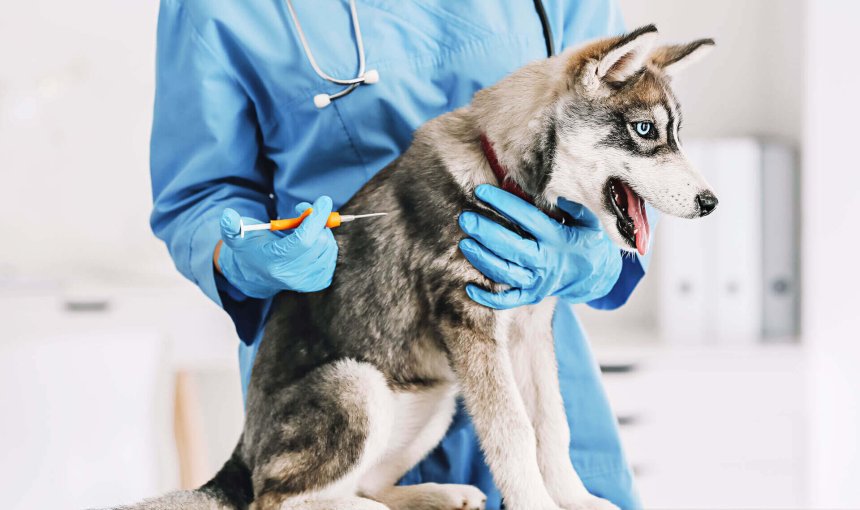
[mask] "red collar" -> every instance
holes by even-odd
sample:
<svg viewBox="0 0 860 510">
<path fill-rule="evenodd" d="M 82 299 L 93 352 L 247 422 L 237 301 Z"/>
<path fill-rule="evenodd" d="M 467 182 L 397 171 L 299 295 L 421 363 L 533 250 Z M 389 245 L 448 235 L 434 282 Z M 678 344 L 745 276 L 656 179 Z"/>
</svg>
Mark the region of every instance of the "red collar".
<svg viewBox="0 0 860 510">
<path fill-rule="evenodd" d="M 508 177 L 508 172 L 503 168 L 499 162 L 496 154 L 486 134 L 481 134 L 481 146 L 484 154 L 499 184 L 502 189 L 517 196 L 530 203 L 534 204 L 533 199 L 514 181 Z"/>
<path fill-rule="evenodd" d="M 508 173 L 501 165 L 491 143 L 486 135 L 482 133 L 480 139 L 483 152 L 501 188 L 502 189 L 524 200 L 533 205 L 536 205 L 534 199 L 521 188 L 516 182 L 509 178 Z M 544 210 L 545 214 L 561 222 L 563 217 L 561 213 L 557 208 L 550 211 Z"/>
</svg>

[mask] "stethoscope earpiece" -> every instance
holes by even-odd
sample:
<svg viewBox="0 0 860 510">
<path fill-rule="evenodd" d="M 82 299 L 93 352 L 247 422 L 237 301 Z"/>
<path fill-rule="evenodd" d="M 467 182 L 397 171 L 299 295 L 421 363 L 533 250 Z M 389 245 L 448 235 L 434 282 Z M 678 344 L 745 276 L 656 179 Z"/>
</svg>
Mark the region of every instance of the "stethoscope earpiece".
<svg viewBox="0 0 860 510">
<path fill-rule="evenodd" d="M 308 44 L 303 30 L 296 14 L 291 0 L 286 0 L 289 11 L 295 25 L 304 51 L 312 67 L 318 76 L 329 82 L 340 85 L 345 85 L 345 88 L 333 94 L 320 93 L 314 96 L 313 101 L 316 108 L 321 109 L 327 107 L 332 101 L 348 94 L 363 84 L 373 84 L 379 82 L 379 73 L 375 70 L 369 70 L 365 73 L 365 56 L 362 37 L 355 4 L 355 0 L 349 0 L 350 8 L 354 30 L 356 35 L 356 44 L 358 52 L 359 62 L 358 77 L 345 80 L 334 78 L 323 72 L 317 64 Z"/>
</svg>

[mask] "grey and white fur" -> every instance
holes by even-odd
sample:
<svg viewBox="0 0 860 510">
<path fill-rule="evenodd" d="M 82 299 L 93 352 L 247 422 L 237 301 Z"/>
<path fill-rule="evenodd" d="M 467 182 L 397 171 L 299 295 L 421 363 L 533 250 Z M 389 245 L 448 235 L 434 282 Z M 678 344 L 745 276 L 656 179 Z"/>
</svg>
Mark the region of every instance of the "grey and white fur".
<svg viewBox="0 0 860 510">
<path fill-rule="evenodd" d="M 396 481 L 440 442 L 454 414 L 456 395 L 462 395 L 487 461 L 508 510 L 609 509 L 616 506 L 587 492 L 569 458 L 570 436 L 560 394 L 551 326 L 554 298 L 508 311 L 495 311 L 472 302 L 463 291 L 467 283 L 502 290 L 471 266 L 458 251 L 458 216 L 464 211 L 477 211 L 511 228 L 517 228 L 473 197 L 473 188 L 482 183 L 498 184 L 481 148 L 480 137 L 486 135 L 510 177 L 545 211 L 552 211 L 559 196 L 585 205 L 599 217 L 607 234 L 624 250 L 634 249 L 628 219 L 606 191 L 611 180 L 621 181 L 662 212 L 687 218 L 708 214 L 716 202 L 707 183 L 690 165 L 679 145 L 680 109 L 670 87 L 670 76 L 714 44 L 711 40 L 654 48 L 657 30 L 649 25 L 624 36 L 599 40 L 528 65 L 474 96 L 472 104 L 429 121 L 417 131 L 410 149 L 370 180 L 341 211 L 347 213 L 388 208 L 388 215 L 372 222 L 355 222 L 336 230 L 340 258 L 331 287 L 310 295 L 285 291 L 276 297 L 249 383 L 245 428 L 232 456 L 214 479 L 198 490 L 175 493 L 130 507 L 136 509 L 444 510 L 484 508 L 485 496 L 472 486 L 428 483 L 414 486 L 395 486 Z M 639 121 L 653 122 L 657 134 L 646 140 L 631 127 Z"/>
</svg>

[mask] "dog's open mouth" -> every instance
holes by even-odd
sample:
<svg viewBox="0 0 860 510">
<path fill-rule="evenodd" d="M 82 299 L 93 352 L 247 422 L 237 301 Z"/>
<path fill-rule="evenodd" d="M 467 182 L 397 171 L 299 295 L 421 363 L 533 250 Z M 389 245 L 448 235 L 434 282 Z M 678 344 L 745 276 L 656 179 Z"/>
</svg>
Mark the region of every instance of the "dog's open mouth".
<svg viewBox="0 0 860 510">
<path fill-rule="evenodd" d="M 645 202 L 628 184 L 617 178 L 609 178 L 605 188 L 606 198 L 610 209 L 614 212 L 617 218 L 617 227 L 620 233 L 632 248 L 636 249 L 641 255 L 645 254 L 648 248 L 650 233 L 650 229 L 645 208 Z"/>
</svg>

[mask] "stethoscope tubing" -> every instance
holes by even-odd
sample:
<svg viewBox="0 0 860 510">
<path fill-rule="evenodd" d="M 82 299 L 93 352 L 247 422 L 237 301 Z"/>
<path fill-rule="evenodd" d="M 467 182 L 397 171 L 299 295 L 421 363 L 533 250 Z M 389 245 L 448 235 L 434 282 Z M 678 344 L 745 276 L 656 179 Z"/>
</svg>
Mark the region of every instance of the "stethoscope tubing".
<svg viewBox="0 0 860 510">
<path fill-rule="evenodd" d="M 349 0 L 350 9 L 353 27 L 355 33 L 357 50 L 359 63 L 358 76 L 350 79 L 342 79 L 333 77 L 323 71 L 316 61 L 291 0 L 285 0 L 291 17 L 295 26 L 306 57 L 317 75 L 327 81 L 339 85 L 347 86 L 339 91 L 332 94 L 320 94 L 314 97 L 314 102 L 318 108 L 323 108 L 336 99 L 346 96 L 363 84 L 375 83 L 378 79 L 378 74 L 374 71 L 366 73 L 365 51 L 356 7 L 355 0 Z M 555 53 L 552 32 L 542 0 L 534 0 L 534 4 L 541 23 L 546 44 L 547 56 L 552 57 Z M 373 74 L 373 80 L 370 79 L 369 74 Z M 321 103 L 316 102 L 321 98 Z"/>
<path fill-rule="evenodd" d="M 358 76 L 351 79 L 341 79 L 333 77 L 324 72 L 317 63 L 306 37 L 291 0 L 286 0 L 287 5 L 292 19 L 296 27 L 304 52 L 316 74 L 325 80 L 336 84 L 345 85 L 361 84 L 365 79 L 365 55 L 361 30 L 356 7 L 355 0 L 349 0 L 352 22 L 356 37 L 359 66 Z"/>
</svg>

